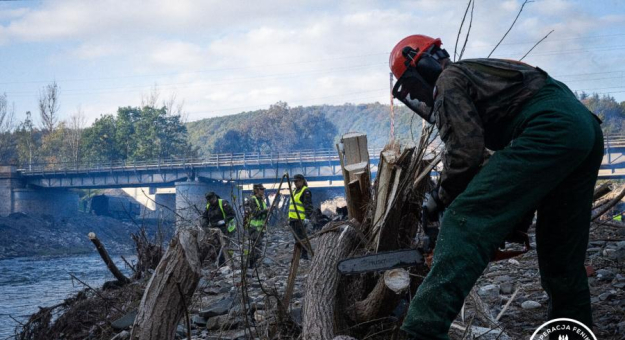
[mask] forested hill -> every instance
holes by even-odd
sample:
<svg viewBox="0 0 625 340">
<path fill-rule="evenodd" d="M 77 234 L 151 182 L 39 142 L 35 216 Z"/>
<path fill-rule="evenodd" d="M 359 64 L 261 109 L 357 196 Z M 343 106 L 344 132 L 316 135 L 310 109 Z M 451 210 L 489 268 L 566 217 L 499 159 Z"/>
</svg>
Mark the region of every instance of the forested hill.
<svg viewBox="0 0 625 340">
<path fill-rule="evenodd" d="M 199 148 L 200 154 L 236 152 L 280 152 L 307 149 L 332 148 L 343 133 L 355 131 L 367 133 L 370 146 L 382 146 L 388 142 L 390 130 L 390 106 L 377 103 L 369 104 L 359 104 L 329 105 L 302 107 L 290 107 L 285 103 L 277 103 L 268 109 L 206 119 L 187 123 L 188 136 L 191 144 Z M 411 124 L 415 140 L 420 132 L 421 119 L 404 106 L 395 106 L 395 136 L 405 145 L 412 142 Z"/>
</svg>

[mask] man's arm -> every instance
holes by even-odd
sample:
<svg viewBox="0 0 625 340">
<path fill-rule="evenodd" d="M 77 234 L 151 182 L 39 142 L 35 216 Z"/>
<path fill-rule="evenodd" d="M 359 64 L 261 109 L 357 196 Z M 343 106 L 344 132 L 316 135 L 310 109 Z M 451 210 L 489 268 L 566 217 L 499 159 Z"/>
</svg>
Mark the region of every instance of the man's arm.
<svg viewBox="0 0 625 340">
<path fill-rule="evenodd" d="M 444 71 L 437 83 L 438 94 L 434 106 L 434 112 L 441 139 L 445 144 L 445 149 L 443 155 L 443 169 L 440 180 L 439 196 L 445 205 L 449 205 L 466 187 L 478 171 L 483 161 L 485 148 L 484 141 L 482 121 L 469 94 L 470 85 L 463 73 L 458 69 L 452 66 Z"/>
<path fill-rule="evenodd" d="M 230 203 L 228 201 L 224 200 L 223 200 L 222 204 L 226 217 L 225 222 L 227 223 L 234 219 L 236 215 L 234 210 Z"/>
<path fill-rule="evenodd" d="M 208 213 L 208 209 L 204 209 L 204 210 L 201 217 L 201 226 L 204 228 L 208 228 L 209 226 L 209 220 Z"/>
<path fill-rule="evenodd" d="M 313 213 L 314 207 L 313 209 L 312 195 L 310 189 L 306 189 L 302 194 L 301 198 L 300 199 L 305 210 L 305 218 L 307 219 L 311 219 Z"/>
</svg>

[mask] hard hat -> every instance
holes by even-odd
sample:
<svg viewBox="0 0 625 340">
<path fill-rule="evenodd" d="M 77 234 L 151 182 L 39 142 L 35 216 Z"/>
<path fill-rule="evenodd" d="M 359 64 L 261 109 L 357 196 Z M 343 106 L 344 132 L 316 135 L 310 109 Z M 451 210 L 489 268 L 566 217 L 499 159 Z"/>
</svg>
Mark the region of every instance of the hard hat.
<svg viewBox="0 0 625 340">
<path fill-rule="evenodd" d="M 265 187 L 263 185 L 263 184 L 258 183 L 260 184 L 255 184 L 253 185 L 253 189 L 265 189 Z"/>
<path fill-rule="evenodd" d="M 424 35 L 411 35 L 399 41 L 390 53 L 389 62 L 390 67 L 396 79 L 400 79 L 407 69 L 409 65 L 413 67 L 417 67 L 417 64 L 425 52 L 433 46 L 439 47 L 443 44 L 439 38 L 435 39 Z M 408 47 L 411 49 L 406 49 Z"/>
<path fill-rule="evenodd" d="M 305 180 L 305 177 L 301 174 L 297 174 L 293 176 L 294 180 Z"/>
<path fill-rule="evenodd" d="M 434 102 L 434 86 L 439 76 L 442 71 L 442 67 L 439 61 L 449 57 L 449 55 L 445 50 L 440 48 L 442 44 L 441 40 L 422 35 L 412 35 L 401 40 L 393 49 L 389 58 L 389 65 L 397 80 L 393 90 L 393 96 L 402 102 L 416 113 L 431 123 L 435 123 L 434 122 L 430 112 Z M 424 103 L 431 109 L 425 112 L 419 108 L 419 101 Z"/>
<path fill-rule="evenodd" d="M 216 193 L 211 191 L 211 192 L 206 193 L 205 197 L 207 200 L 211 200 L 213 198 L 217 198 L 217 197 Z"/>
</svg>

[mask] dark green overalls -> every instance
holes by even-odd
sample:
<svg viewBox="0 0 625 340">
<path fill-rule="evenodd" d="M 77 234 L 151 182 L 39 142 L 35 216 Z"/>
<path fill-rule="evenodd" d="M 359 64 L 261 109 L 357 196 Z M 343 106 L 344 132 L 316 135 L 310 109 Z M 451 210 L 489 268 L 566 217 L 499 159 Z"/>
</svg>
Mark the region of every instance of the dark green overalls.
<svg viewBox="0 0 625 340">
<path fill-rule="evenodd" d="M 489 262 L 497 248 L 523 217 L 537 210 L 536 237 L 541 283 L 549 297 L 549 319 L 564 317 L 576 319 L 591 327 L 592 321 L 589 290 L 584 263 L 588 241 L 593 191 L 603 155 L 603 138 L 598 119 L 591 114 L 566 86 L 549 77 L 546 85 L 527 102 L 513 121 L 499 129 L 490 129 L 488 138 L 507 146 L 494 154 L 486 165 L 471 181 L 465 191 L 454 200 L 444 213 L 431 270 L 417 291 L 401 329 L 417 339 L 447 339 L 450 326 L 462 307 L 464 300 Z"/>
</svg>

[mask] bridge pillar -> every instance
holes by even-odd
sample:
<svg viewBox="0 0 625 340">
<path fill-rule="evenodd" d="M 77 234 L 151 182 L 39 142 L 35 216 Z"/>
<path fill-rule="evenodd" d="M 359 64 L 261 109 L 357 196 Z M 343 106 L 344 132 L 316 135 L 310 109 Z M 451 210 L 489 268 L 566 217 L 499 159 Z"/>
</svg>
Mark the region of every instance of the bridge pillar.
<svg viewBox="0 0 625 340">
<path fill-rule="evenodd" d="M 155 199 L 156 210 L 158 218 L 167 221 L 175 221 L 176 199 L 176 195 L 172 193 L 155 193 Z"/>
<path fill-rule="evenodd" d="M 207 203 L 205 197 L 206 193 L 213 191 L 223 199 L 226 199 L 232 203 L 231 195 L 232 189 L 232 185 L 227 183 L 219 182 L 186 181 L 184 182 L 175 182 L 176 191 L 175 206 L 177 214 L 176 219 L 177 225 L 186 224 L 199 224 L 201 216 L 205 209 Z"/>
<path fill-rule="evenodd" d="M 15 189 L 24 187 L 24 184 L 17 171 L 15 166 L 0 166 L 0 216 L 5 216 L 15 212 L 14 207 L 14 191 Z"/>
<path fill-rule="evenodd" d="M 77 193 L 64 189 L 44 189 L 20 188 L 13 190 L 13 212 L 21 212 L 26 214 L 49 215 L 56 217 L 66 217 L 77 213 L 79 201 L 79 197 Z"/>
</svg>

